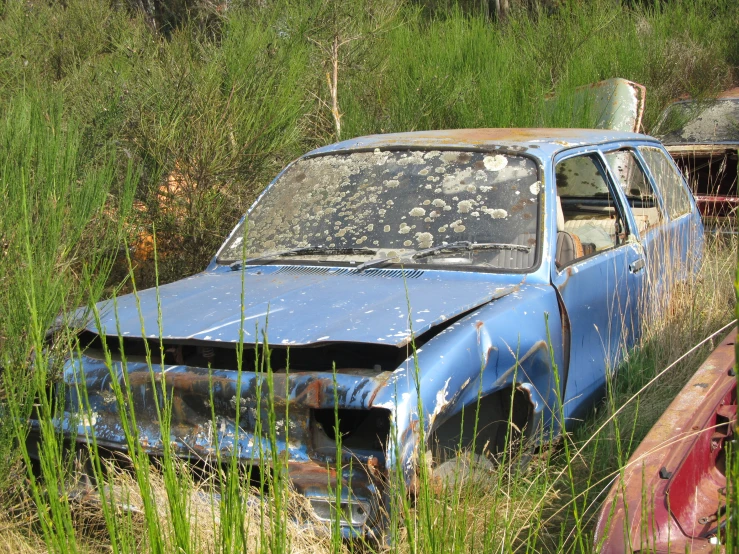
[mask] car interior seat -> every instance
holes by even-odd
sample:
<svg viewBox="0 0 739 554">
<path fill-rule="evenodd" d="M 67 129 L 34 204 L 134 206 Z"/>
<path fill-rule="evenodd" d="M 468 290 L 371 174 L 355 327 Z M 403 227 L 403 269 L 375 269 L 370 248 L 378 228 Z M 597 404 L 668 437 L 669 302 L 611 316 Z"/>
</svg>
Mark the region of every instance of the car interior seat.
<svg viewBox="0 0 739 554">
<path fill-rule="evenodd" d="M 559 269 L 584 255 L 583 246 L 578 236 L 566 230 L 565 229 L 565 221 L 559 194 L 556 197 L 556 205 L 557 233 L 555 263 Z"/>
</svg>

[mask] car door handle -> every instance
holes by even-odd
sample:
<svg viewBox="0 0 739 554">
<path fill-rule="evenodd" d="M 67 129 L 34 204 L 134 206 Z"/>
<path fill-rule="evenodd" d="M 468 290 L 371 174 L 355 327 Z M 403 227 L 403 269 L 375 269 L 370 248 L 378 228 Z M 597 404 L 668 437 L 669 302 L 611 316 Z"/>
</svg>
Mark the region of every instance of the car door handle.
<svg viewBox="0 0 739 554">
<path fill-rule="evenodd" d="M 630 272 L 635 274 L 641 271 L 645 266 L 645 262 L 643 258 L 640 258 L 629 264 L 629 268 Z"/>
</svg>

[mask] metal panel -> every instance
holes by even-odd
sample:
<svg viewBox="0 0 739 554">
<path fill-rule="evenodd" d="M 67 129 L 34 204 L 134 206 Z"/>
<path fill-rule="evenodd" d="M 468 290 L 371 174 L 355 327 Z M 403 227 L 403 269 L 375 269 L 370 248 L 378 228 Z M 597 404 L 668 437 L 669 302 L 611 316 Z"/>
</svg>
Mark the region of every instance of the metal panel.
<svg viewBox="0 0 739 554">
<path fill-rule="evenodd" d="M 719 508 L 727 501 L 721 489 L 726 486 L 726 478 L 721 466 L 722 452 L 736 422 L 736 378 L 733 374 L 735 329 L 699 368 L 650 431 L 632 455 L 604 503 L 596 529 L 595 542 L 603 553 L 618 553 L 634 550 L 654 552 L 715 552 L 716 548 L 709 541 L 709 537 L 716 534 L 722 515 Z"/>
<path fill-rule="evenodd" d="M 103 332 L 115 334 L 117 329 L 124 337 L 159 337 L 157 292 L 162 315 L 162 338 L 169 339 L 238 343 L 243 320 L 244 342 L 253 343 L 261 341 L 261 332 L 268 329 L 270 342 L 276 345 L 298 345 L 325 342 L 362 342 L 402 346 L 409 342 L 411 335 L 408 319 L 408 304 L 414 311 L 413 331 L 416 336 L 451 318 L 511 292 L 524 277 L 520 275 L 484 275 L 461 271 L 426 271 L 421 277 L 406 279 L 391 270 L 376 271 L 371 274 L 331 274 L 278 272 L 276 267 L 271 266 L 243 273 L 244 305 L 241 309 L 242 277 L 241 272 L 204 273 L 154 289 L 140 291 L 138 300 L 131 294 L 100 306 Z M 95 323 L 89 323 L 88 330 L 96 332 Z M 388 278 L 376 278 L 381 272 L 387 272 Z M 137 304 L 141 306 L 143 331 Z"/>
</svg>

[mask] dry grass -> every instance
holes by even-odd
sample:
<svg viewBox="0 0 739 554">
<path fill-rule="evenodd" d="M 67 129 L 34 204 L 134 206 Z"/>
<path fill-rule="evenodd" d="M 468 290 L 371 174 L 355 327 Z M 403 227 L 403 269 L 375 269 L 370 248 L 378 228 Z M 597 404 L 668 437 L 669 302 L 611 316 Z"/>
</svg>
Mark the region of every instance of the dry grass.
<svg viewBox="0 0 739 554">
<path fill-rule="evenodd" d="M 11 523 L 6 522 L 4 519 L 0 519 L 0 551 L 4 552 L 22 554 L 40 554 L 48 552 L 43 540 L 39 537 L 28 533 L 27 529 L 19 528 Z"/>
</svg>

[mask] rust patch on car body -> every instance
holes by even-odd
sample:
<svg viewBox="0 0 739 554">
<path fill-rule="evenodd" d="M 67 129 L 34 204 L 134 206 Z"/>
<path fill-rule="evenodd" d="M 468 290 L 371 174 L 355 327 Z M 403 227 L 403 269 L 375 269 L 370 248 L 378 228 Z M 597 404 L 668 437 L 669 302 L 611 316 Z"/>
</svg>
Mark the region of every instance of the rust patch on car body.
<svg viewBox="0 0 739 554">
<path fill-rule="evenodd" d="M 714 552 L 716 547 L 709 540 L 714 537 L 720 545 L 723 540 L 718 522 L 724 517 L 721 507 L 725 502 L 720 490 L 727 485 L 722 461 L 724 444 L 732 437 L 736 423 L 737 396 L 736 391 L 737 383 L 732 371 L 735 362 L 734 345 L 737 336 L 735 329 L 704 362 L 653 427 L 629 460 L 620 479 L 614 484 L 604 505 L 597 525 L 595 539 L 600 552 L 611 553 L 639 550 L 659 552 L 675 551 Z"/>
</svg>

